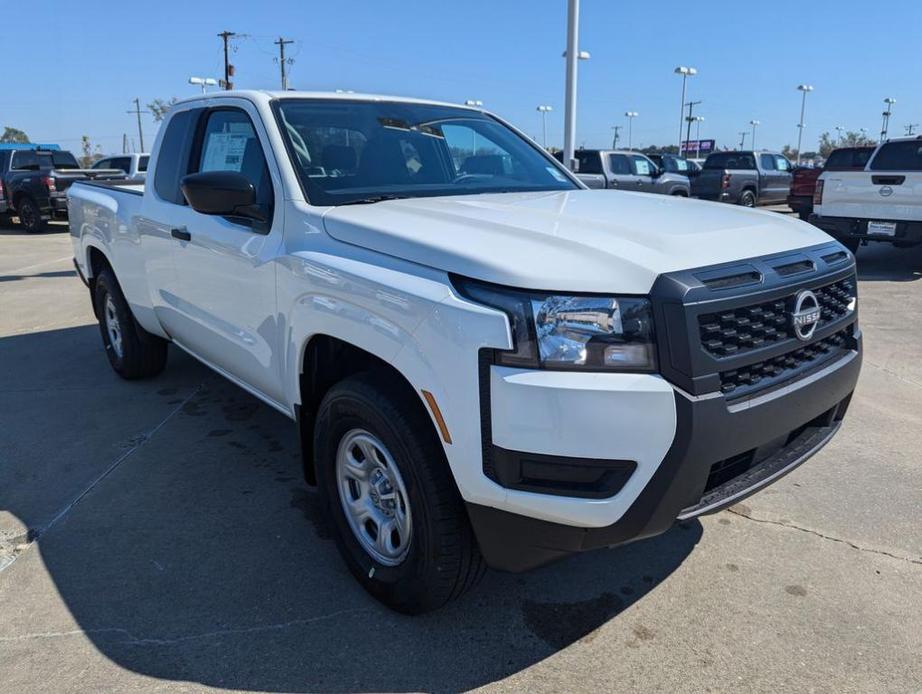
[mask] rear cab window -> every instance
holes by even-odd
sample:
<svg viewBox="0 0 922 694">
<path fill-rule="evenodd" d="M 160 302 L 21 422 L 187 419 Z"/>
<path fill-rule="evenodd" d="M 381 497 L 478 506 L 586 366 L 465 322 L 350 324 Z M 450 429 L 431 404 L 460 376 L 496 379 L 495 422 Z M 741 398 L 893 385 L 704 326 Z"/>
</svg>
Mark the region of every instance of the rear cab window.
<svg viewBox="0 0 922 694">
<path fill-rule="evenodd" d="M 592 174 L 603 174 L 600 152 L 576 151 L 575 156 L 579 162 L 579 173 Z"/>
<path fill-rule="evenodd" d="M 831 152 L 826 162 L 824 169 L 830 171 L 859 171 L 864 169 L 867 164 L 874 149 L 873 147 L 864 147 L 860 148 L 844 148 L 835 150 Z"/>
<path fill-rule="evenodd" d="M 880 148 L 870 164 L 870 171 L 922 171 L 922 140 L 911 140 L 885 143 Z"/>
<path fill-rule="evenodd" d="M 753 155 L 747 153 L 733 152 L 720 152 L 708 156 L 703 168 L 708 169 L 756 169 L 755 160 Z"/>
</svg>

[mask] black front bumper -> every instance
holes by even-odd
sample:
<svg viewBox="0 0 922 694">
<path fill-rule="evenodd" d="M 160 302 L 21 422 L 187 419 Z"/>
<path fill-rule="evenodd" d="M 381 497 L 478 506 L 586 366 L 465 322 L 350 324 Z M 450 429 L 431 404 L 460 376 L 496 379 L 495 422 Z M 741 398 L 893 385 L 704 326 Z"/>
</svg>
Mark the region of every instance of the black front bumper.
<svg viewBox="0 0 922 694">
<path fill-rule="evenodd" d="M 815 214 L 811 214 L 808 221 L 840 241 L 851 239 L 895 243 L 908 246 L 912 246 L 922 244 L 922 222 L 880 219 L 876 217 L 872 220 L 863 218 L 827 217 Z M 879 221 L 884 222 L 893 221 L 897 224 L 894 236 L 889 236 L 877 234 L 868 234 L 868 221 Z"/>
<path fill-rule="evenodd" d="M 718 511 L 756 492 L 793 470 L 823 447 L 840 426 L 858 379 L 861 365 L 861 338 L 856 313 L 825 319 L 811 344 L 819 344 L 829 335 L 848 334 L 839 348 L 792 367 L 787 376 L 731 387 L 720 378 L 754 368 L 767 353 L 795 354 L 789 341 L 718 358 L 690 347 L 702 316 L 711 315 L 715 302 L 725 310 L 743 311 L 742 306 L 789 294 L 792 288 L 814 288 L 824 298 L 823 288 L 854 275 L 854 261 L 835 243 L 800 253 L 661 277 L 654 288 L 653 299 L 659 315 L 660 365 L 665 377 L 675 385 L 676 433 L 671 447 L 644 490 L 616 523 L 602 528 L 575 527 L 536 519 L 470 503 L 467 508 L 484 557 L 492 567 L 514 572 L 528 570 L 576 552 L 617 545 L 663 533 L 679 520 Z M 817 270 L 795 285 L 776 271 L 809 260 Z M 746 268 L 762 276 L 757 286 L 725 293 L 725 277 L 747 277 Z"/>
</svg>

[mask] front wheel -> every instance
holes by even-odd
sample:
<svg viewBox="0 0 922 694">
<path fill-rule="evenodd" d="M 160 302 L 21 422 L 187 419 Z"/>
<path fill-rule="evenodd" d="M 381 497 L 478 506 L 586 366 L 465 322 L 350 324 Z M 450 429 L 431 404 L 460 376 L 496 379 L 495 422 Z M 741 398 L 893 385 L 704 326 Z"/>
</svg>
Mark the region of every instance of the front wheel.
<svg viewBox="0 0 922 694">
<path fill-rule="evenodd" d="M 111 270 L 103 270 L 96 279 L 94 301 L 104 347 L 111 366 L 121 377 L 130 380 L 152 377 L 160 373 L 166 365 L 168 343 L 163 339 L 147 332 L 136 322 L 128 304 Z"/>
<path fill-rule="evenodd" d="M 744 190 L 741 194 L 739 200 L 739 205 L 746 207 L 753 208 L 756 206 L 756 198 L 754 193 L 750 190 Z"/>
<path fill-rule="evenodd" d="M 360 374 L 340 382 L 327 393 L 318 409 L 314 445 L 318 481 L 334 528 L 337 545 L 351 573 L 371 595 L 394 610 L 409 614 L 418 614 L 436 609 L 470 589 L 483 576 L 485 566 L 460 497 L 431 421 L 412 392 L 396 379 Z"/>
<path fill-rule="evenodd" d="M 30 198 L 23 198 L 18 205 L 17 210 L 21 225 L 26 232 L 31 233 L 37 233 L 45 230 L 47 224 L 46 220 L 42 219 L 40 210 L 37 204 Z"/>
</svg>

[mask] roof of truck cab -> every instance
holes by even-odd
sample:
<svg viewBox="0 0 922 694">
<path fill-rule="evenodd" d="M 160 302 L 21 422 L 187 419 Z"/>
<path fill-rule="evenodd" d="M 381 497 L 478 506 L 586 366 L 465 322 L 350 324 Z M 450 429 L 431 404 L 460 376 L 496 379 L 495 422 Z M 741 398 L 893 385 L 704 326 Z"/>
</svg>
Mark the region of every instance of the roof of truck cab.
<svg viewBox="0 0 922 694">
<path fill-rule="evenodd" d="M 212 92 L 183 99 L 176 103 L 182 103 L 233 97 L 248 99 L 255 102 L 266 102 L 274 100 L 295 99 L 312 99 L 371 102 L 398 102 L 450 107 L 469 110 L 477 112 L 484 112 L 483 108 L 470 106 L 462 104 L 426 99 L 389 95 L 345 92 L 303 91 L 237 90 Z"/>
</svg>

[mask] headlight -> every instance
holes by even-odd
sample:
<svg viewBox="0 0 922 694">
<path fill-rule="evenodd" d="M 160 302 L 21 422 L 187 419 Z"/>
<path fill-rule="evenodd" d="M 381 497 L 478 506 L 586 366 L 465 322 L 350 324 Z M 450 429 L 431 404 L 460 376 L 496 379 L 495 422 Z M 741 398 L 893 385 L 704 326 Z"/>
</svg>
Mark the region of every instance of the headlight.
<svg viewBox="0 0 922 694">
<path fill-rule="evenodd" d="M 512 351 L 497 351 L 497 362 L 508 366 L 555 369 L 576 369 L 594 371 L 653 371 L 656 367 L 652 309 L 648 299 L 631 297 L 581 296 L 526 292 L 455 278 L 455 285 L 463 295 L 472 300 L 503 310 L 509 317 L 514 343 Z"/>
</svg>

